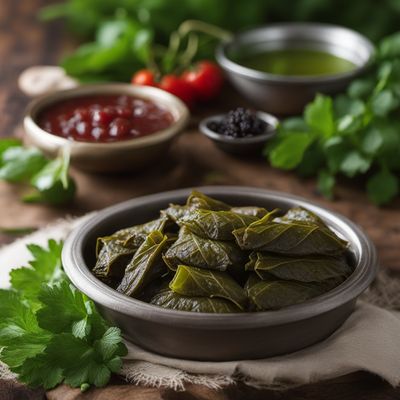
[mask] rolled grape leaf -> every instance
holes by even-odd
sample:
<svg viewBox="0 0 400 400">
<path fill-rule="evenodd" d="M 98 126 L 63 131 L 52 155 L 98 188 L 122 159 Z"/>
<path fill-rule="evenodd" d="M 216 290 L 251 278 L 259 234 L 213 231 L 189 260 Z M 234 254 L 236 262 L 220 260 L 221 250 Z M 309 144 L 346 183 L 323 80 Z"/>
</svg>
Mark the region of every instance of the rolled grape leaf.
<svg viewBox="0 0 400 400">
<path fill-rule="evenodd" d="M 98 254 L 96 264 L 92 271 L 93 274 L 100 279 L 111 278 L 116 278 L 120 279 L 123 277 L 125 269 L 129 263 L 137 249 L 135 246 L 125 246 L 124 242 L 111 236 L 109 237 L 103 237 L 98 239 L 100 250 Z"/>
<path fill-rule="evenodd" d="M 273 310 L 304 302 L 325 292 L 327 290 L 323 285 L 279 280 L 275 280 L 271 281 L 261 281 L 253 285 L 248 288 L 248 294 L 250 302 L 254 305 L 256 309 L 260 311 L 265 310 Z"/>
<path fill-rule="evenodd" d="M 140 300 L 149 303 L 154 296 L 160 292 L 165 290 L 169 290 L 169 283 L 173 276 L 172 272 L 165 268 L 169 271 L 163 275 L 159 278 L 153 280 L 146 285 L 140 293 L 134 297 Z"/>
<path fill-rule="evenodd" d="M 118 291 L 129 296 L 133 296 L 141 292 L 145 285 L 154 279 L 161 277 L 166 271 L 166 269 L 162 261 L 161 253 L 167 242 L 168 238 L 159 231 L 155 231 L 150 233 L 142 244 L 138 249 L 125 271 L 125 273 L 121 283 L 117 288 Z"/>
<path fill-rule="evenodd" d="M 244 288 L 246 294 L 248 297 L 248 290 L 253 286 L 258 283 L 262 281 L 261 279 L 256 273 L 252 272 L 253 273 L 250 273 L 245 283 Z"/>
<path fill-rule="evenodd" d="M 252 216 L 259 218 L 261 218 L 265 216 L 268 212 L 265 208 L 252 206 L 245 206 L 241 207 L 233 207 L 229 210 L 235 213 L 243 215 Z"/>
<path fill-rule="evenodd" d="M 164 215 L 159 218 L 151 221 L 144 224 L 134 226 L 119 230 L 112 235 L 112 237 L 125 241 L 125 245 L 139 247 L 143 243 L 146 238 L 151 232 L 156 231 L 164 232 L 168 220 Z"/>
<path fill-rule="evenodd" d="M 176 223 L 191 212 L 191 210 L 188 206 L 184 205 L 184 206 L 180 205 L 170 204 L 168 208 L 164 210 L 161 211 L 161 215 L 165 215 L 168 218 L 175 223 Z"/>
<path fill-rule="evenodd" d="M 179 264 L 189 265 L 197 267 L 215 270 L 226 271 L 228 267 L 235 265 L 243 266 L 246 259 L 246 254 L 239 249 L 235 243 L 230 242 L 216 241 L 202 238 L 192 233 L 185 227 L 180 229 L 177 241 L 166 251 L 163 257 L 165 262 L 170 269 L 176 270 Z"/>
<path fill-rule="evenodd" d="M 169 288 L 178 294 L 193 297 L 223 298 L 230 301 L 238 306 L 242 311 L 246 307 L 247 299 L 244 290 L 230 275 L 225 272 L 207 270 L 199 268 L 182 265 L 179 265 L 174 277 L 170 283 Z"/>
<path fill-rule="evenodd" d="M 331 278 L 342 277 L 346 277 L 350 275 L 352 271 L 351 267 L 347 263 L 344 257 L 314 256 L 291 257 L 274 254 L 264 254 L 259 252 L 250 256 L 250 262 L 246 264 L 246 269 L 255 271 L 261 279 L 266 280 L 270 279 L 271 275 L 281 279 L 298 281 L 303 282 L 320 282 Z"/>
<path fill-rule="evenodd" d="M 270 220 L 270 214 L 268 214 L 260 220 L 253 223 L 246 228 L 240 228 L 234 231 L 233 233 L 240 248 L 251 250 L 266 251 L 291 255 L 308 255 L 315 254 L 330 255 L 334 256 L 343 254 L 347 248 L 347 242 L 341 239 L 331 230 L 315 224 L 301 223 L 292 222 L 288 223 L 278 223 Z"/>
<path fill-rule="evenodd" d="M 212 198 L 200 192 L 193 190 L 189 196 L 186 204 L 191 210 L 196 209 L 201 209 L 219 211 L 225 210 L 227 211 L 231 209 L 231 206 L 221 201 Z"/>
<path fill-rule="evenodd" d="M 178 223 L 188 228 L 193 233 L 200 237 L 217 240 L 234 240 L 233 230 L 245 227 L 258 220 L 258 218 L 253 216 L 242 214 L 238 214 L 231 211 L 194 210 L 193 212 L 182 217 Z"/>
<path fill-rule="evenodd" d="M 278 217 L 274 218 L 274 222 L 286 223 L 290 223 L 295 221 L 300 222 L 319 225 L 328 228 L 322 220 L 314 213 L 301 207 L 295 207 L 288 210 L 282 217 Z"/>
<path fill-rule="evenodd" d="M 183 311 L 207 313 L 236 313 L 242 311 L 236 305 L 229 301 L 221 298 L 191 297 L 180 295 L 170 290 L 164 290 L 155 295 L 150 302 L 151 304 L 166 308 Z"/>
</svg>

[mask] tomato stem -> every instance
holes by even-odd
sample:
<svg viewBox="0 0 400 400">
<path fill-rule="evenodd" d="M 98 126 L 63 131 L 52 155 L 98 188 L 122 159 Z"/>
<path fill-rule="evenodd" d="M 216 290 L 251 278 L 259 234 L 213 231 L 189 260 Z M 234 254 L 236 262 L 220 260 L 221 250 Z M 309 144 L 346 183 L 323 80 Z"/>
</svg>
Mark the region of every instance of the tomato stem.
<svg viewBox="0 0 400 400">
<path fill-rule="evenodd" d="M 187 20 L 182 23 L 178 29 L 179 34 L 183 37 L 189 33 L 195 31 L 207 34 L 216 38 L 222 41 L 228 41 L 232 38 L 233 34 L 229 31 L 223 29 L 214 25 L 202 21 L 196 20 Z"/>
</svg>

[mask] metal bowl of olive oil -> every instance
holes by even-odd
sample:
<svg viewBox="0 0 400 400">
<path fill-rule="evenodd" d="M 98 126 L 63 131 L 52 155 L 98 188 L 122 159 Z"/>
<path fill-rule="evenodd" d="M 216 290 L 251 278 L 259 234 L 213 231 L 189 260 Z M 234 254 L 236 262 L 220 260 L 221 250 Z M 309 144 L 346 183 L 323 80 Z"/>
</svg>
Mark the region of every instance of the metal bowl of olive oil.
<svg viewBox="0 0 400 400">
<path fill-rule="evenodd" d="M 311 23 L 286 23 L 266 26 L 238 34 L 228 41 L 221 43 L 216 52 L 217 60 L 226 73 L 233 86 L 246 98 L 260 109 L 277 115 L 291 115 L 301 113 L 305 105 L 314 98 L 316 93 L 334 94 L 345 90 L 349 83 L 367 69 L 374 57 L 374 46 L 367 38 L 352 30 L 339 26 Z"/>
</svg>

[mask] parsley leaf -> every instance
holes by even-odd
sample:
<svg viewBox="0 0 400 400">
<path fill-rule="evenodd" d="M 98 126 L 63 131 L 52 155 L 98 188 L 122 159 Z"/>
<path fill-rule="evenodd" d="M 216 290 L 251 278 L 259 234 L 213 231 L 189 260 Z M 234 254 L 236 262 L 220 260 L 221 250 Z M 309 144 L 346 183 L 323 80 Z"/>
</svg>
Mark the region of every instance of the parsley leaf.
<svg viewBox="0 0 400 400">
<path fill-rule="evenodd" d="M 24 198 L 25 201 L 32 202 L 41 201 L 56 205 L 63 204 L 71 201 L 74 196 L 76 188 L 73 180 L 68 176 L 69 160 L 69 152 L 64 152 L 58 157 L 51 161 L 32 178 L 31 185 L 37 190 L 37 194 L 30 195 Z"/>
<path fill-rule="evenodd" d="M 287 136 L 271 151 L 270 156 L 270 160 L 272 165 L 279 168 L 286 169 L 292 169 L 299 165 L 303 158 L 304 153 L 309 146 L 313 142 L 313 137 L 308 133 L 297 132 L 293 132 Z"/>
<path fill-rule="evenodd" d="M 368 180 L 367 185 L 367 190 L 369 198 L 377 205 L 381 205 L 386 203 L 396 195 L 399 193 L 399 181 L 397 177 L 386 169 L 382 169 L 381 171 L 375 174 Z"/>
<path fill-rule="evenodd" d="M 330 97 L 318 94 L 313 102 L 306 106 L 304 114 L 304 118 L 308 126 L 314 131 L 323 137 L 328 138 L 333 135 L 335 128 L 333 116 L 333 102 Z"/>
<path fill-rule="evenodd" d="M 26 148 L 14 146 L 4 151 L 1 158 L 0 179 L 3 179 L 9 182 L 20 182 L 28 180 L 36 173 L 42 169 L 46 163 L 46 159 L 38 149 L 34 148 Z"/>
<path fill-rule="evenodd" d="M 7 138 L 5 139 L 0 139 L 0 178 L 11 183 L 29 183 L 35 191 L 22 197 L 23 201 L 28 202 L 43 202 L 55 205 L 63 204 L 69 202 L 73 199 L 76 189 L 75 181 L 68 175 L 69 165 L 69 151 L 64 151 L 55 159 L 50 161 L 45 158 L 41 151 L 35 148 L 24 148 L 20 140 Z"/>
<path fill-rule="evenodd" d="M 50 239 L 47 249 L 36 245 L 27 245 L 33 257 L 28 266 L 13 270 L 11 274 L 11 290 L 0 290 L 0 361 L 6 363 L 12 371 L 18 374 L 20 381 L 35 387 L 40 386 L 49 389 L 62 382 L 87 390 L 89 385 L 102 386 L 108 382 L 112 373 L 118 373 L 122 366 L 122 358 L 128 351 L 123 343 L 120 330 L 114 327 L 110 327 L 97 311 L 93 302 L 73 287 L 62 271 L 61 258 L 62 244 Z"/>
<path fill-rule="evenodd" d="M 53 240 L 49 240 L 47 249 L 37 245 L 33 244 L 26 246 L 34 258 L 29 262 L 29 266 L 11 270 L 10 275 L 11 285 L 17 292 L 30 299 L 35 300 L 42 286 L 43 282 L 53 283 L 58 281 L 63 275 L 61 267 L 61 258 L 62 242 L 57 242 Z"/>
</svg>

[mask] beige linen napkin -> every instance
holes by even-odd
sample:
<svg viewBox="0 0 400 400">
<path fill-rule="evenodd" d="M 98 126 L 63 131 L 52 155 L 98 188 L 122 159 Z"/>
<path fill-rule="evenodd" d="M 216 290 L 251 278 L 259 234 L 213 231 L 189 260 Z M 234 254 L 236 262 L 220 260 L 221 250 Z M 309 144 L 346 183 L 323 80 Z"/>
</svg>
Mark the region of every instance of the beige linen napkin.
<svg viewBox="0 0 400 400">
<path fill-rule="evenodd" d="M 281 388 L 309 383 L 332 378 L 360 370 L 365 370 L 380 376 L 394 386 L 400 385 L 400 312 L 383 308 L 392 308 L 400 306 L 400 281 L 388 275 L 385 271 L 381 271 L 378 277 L 377 285 L 364 296 L 364 301 L 359 302 L 355 311 L 347 320 L 341 328 L 323 342 L 294 353 L 282 356 L 258 360 L 244 360 L 228 362 L 201 362 L 168 358 L 146 351 L 128 342 L 129 353 L 125 360 L 122 373 L 130 382 L 160 387 L 167 387 L 179 390 L 188 382 L 202 384 L 212 388 L 219 388 L 239 380 L 255 386 L 264 386 Z M 64 238 L 72 228 L 81 223 L 88 216 L 74 220 L 63 220 L 0 249 L 0 287 L 8 287 L 8 274 L 11 268 L 25 265 L 30 255 L 25 248 L 25 244 L 30 243 L 45 244 L 49 238 L 60 239 Z M 4 366 L 0 366 L 0 376 L 13 377 Z M 381 306 L 369 305 L 367 301 Z"/>
</svg>

